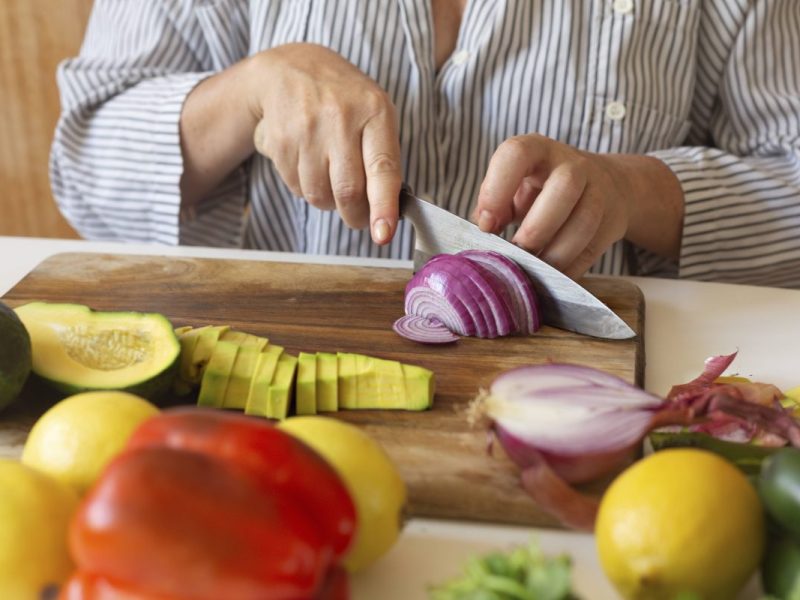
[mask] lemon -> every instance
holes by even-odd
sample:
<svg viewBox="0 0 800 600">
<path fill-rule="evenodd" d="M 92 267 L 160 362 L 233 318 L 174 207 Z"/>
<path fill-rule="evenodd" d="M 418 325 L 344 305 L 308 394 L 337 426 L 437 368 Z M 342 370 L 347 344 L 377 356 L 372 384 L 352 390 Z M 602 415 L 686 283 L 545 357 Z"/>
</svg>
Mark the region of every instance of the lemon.
<svg viewBox="0 0 800 600">
<path fill-rule="evenodd" d="M 23 448 L 22 462 L 50 474 L 82 494 L 90 488 L 110 460 L 120 452 L 137 426 L 143 421 L 159 412 L 156 407 L 144 399 L 129 393 L 114 391 L 94 391 L 73 395 L 52 406 L 34 425 Z"/>
<path fill-rule="evenodd" d="M 284 420 L 277 426 L 308 444 L 328 461 L 342 478 L 355 504 L 357 515 L 356 541 L 345 557 L 344 565 L 351 572 L 361 571 L 386 553 L 397 540 L 403 525 L 402 514 L 407 495 L 405 483 L 391 460 L 380 445 L 358 427 L 333 418 L 318 416 L 301 416 Z"/>
<path fill-rule="evenodd" d="M 67 546 L 67 532 L 69 520 L 78 503 L 78 497 L 72 489 L 51 477 L 14 460 L 0 458 L 0 598 L 18 600 L 39 599 L 43 590 L 49 587 L 56 587 L 65 581 L 73 569 Z"/>
<path fill-rule="evenodd" d="M 636 463 L 621 474 L 609 487 L 601 501 L 595 528 L 596 542 L 601 564 L 608 577 L 626 599 L 649 600 L 671 600 L 683 593 L 704 600 L 731 600 L 754 572 L 763 554 L 765 542 L 765 527 L 761 506 L 755 489 L 741 472 L 723 458 L 703 450 L 683 448 L 660 451 Z"/>
</svg>

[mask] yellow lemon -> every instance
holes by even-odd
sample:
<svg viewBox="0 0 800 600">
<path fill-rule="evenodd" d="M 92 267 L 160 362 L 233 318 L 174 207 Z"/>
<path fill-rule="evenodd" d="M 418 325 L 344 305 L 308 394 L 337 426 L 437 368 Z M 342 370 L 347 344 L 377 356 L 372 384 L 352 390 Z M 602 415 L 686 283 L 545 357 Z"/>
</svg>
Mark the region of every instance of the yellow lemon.
<svg viewBox="0 0 800 600">
<path fill-rule="evenodd" d="M 351 573 L 363 570 L 388 551 L 398 538 L 402 527 L 402 514 L 407 495 L 405 483 L 391 460 L 380 445 L 358 427 L 333 418 L 318 416 L 302 416 L 288 419 L 279 424 L 280 428 L 302 440 L 324 457 L 334 467 L 351 493 L 357 512 L 357 529 L 355 542 L 345 558 L 345 565 Z"/>
<path fill-rule="evenodd" d="M 159 412 L 156 407 L 144 399 L 129 393 L 114 391 L 96 391 L 77 394 L 63 400 L 52 407 L 34 424 L 23 449 L 22 462 L 50 474 L 71 486 L 80 494 L 85 493 L 92 485 L 110 460 L 121 451 L 131 434 L 141 422 Z"/>
<path fill-rule="evenodd" d="M 639 461 L 625 471 L 613 482 L 602 498 L 595 528 L 596 542 L 601 563 L 608 577 L 626 599 L 647 600 L 672 600 L 681 594 L 692 594 L 700 600 L 732 600 L 756 569 L 764 551 L 765 527 L 761 506 L 755 489 L 739 470 L 721 457 L 706 451 L 686 448 L 661 451 Z"/>
<path fill-rule="evenodd" d="M 78 503 L 78 497 L 72 489 L 48 475 L 10 459 L 0 459 L 0 598 L 19 600 L 39 600 L 44 590 L 57 587 L 67 579 L 73 568 L 69 555 L 67 544 L 68 523 Z"/>
</svg>

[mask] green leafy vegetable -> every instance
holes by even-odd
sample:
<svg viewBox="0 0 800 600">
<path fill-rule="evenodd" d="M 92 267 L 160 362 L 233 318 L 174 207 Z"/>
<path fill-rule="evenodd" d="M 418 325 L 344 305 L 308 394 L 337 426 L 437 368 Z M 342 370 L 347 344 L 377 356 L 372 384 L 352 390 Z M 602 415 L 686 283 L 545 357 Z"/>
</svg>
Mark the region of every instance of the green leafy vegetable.
<svg viewBox="0 0 800 600">
<path fill-rule="evenodd" d="M 571 589 L 571 558 L 566 555 L 546 557 L 534 541 L 529 546 L 516 548 L 506 553 L 494 552 L 484 556 L 472 558 L 465 567 L 463 575 L 432 589 L 429 596 L 431 600 L 577 600 L 577 596 L 573 595 Z"/>
</svg>

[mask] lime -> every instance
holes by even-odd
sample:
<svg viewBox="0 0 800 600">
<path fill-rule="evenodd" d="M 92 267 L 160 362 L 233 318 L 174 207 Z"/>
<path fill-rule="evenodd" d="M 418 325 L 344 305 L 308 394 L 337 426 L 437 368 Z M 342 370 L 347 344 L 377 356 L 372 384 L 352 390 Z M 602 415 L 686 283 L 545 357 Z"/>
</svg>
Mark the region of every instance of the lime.
<svg viewBox="0 0 800 600">
<path fill-rule="evenodd" d="M 595 528 L 596 542 L 601 563 L 606 574 L 625 598 L 641 600 L 671 600 L 682 594 L 709 600 L 732 600 L 757 568 L 764 550 L 765 528 L 763 513 L 757 493 L 744 474 L 723 458 L 705 450 L 682 448 L 661 451 L 639 461 L 625 471 L 613 482 L 602 498 Z"/>
<path fill-rule="evenodd" d="M 39 600 L 46 589 L 57 587 L 67 579 L 73 568 L 69 555 L 67 544 L 68 523 L 78 503 L 77 495 L 71 488 L 46 474 L 10 459 L 0 459 L 0 566 L 0 598 L 19 600 Z"/>
<path fill-rule="evenodd" d="M 52 407 L 34 424 L 23 449 L 22 462 L 50 474 L 71 486 L 80 494 L 85 493 L 96 480 L 109 461 L 122 450 L 131 434 L 142 421 L 158 413 L 158 409 L 143 398 L 128 393 L 115 391 L 97 391 L 81 393 L 68 397 Z"/>
<path fill-rule="evenodd" d="M 376 441 L 358 427 L 333 418 L 318 416 L 291 417 L 277 426 L 305 442 L 325 458 L 341 477 L 352 496 L 357 511 L 357 529 L 355 542 L 345 558 L 345 565 L 351 573 L 364 569 L 386 553 L 397 540 L 403 525 L 403 510 L 407 495 L 405 484 L 395 466 L 383 449 Z"/>
</svg>

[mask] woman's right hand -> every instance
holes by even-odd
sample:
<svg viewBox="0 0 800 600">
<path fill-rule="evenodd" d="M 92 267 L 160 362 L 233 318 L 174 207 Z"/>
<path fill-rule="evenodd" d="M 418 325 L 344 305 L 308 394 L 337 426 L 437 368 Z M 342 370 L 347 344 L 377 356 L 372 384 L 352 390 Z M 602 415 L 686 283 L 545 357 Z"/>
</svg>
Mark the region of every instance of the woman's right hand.
<svg viewBox="0 0 800 600">
<path fill-rule="evenodd" d="M 394 106 L 386 93 L 370 78 L 338 54 L 322 46 L 303 43 L 293 43 L 262 51 L 204 80 L 187 96 L 181 115 L 181 144 L 184 166 L 181 188 L 184 205 L 189 206 L 201 200 L 232 171 L 256 151 L 272 160 L 283 180 L 294 194 L 323 210 L 338 210 L 346 224 L 353 228 L 363 228 L 369 223 L 373 240 L 379 244 L 389 243 L 396 229 L 401 178 L 399 138 Z"/>
<path fill-rule="evenodd" d="M 370 78 L 338 54 L 322 46 L 303 43 L 282 45 L 255 55 L 247 60 L 247 94 L 250 114 L 256 124 L 253 139 L 257 151 L 272 160 L 283 180 L 293 193 L 319 209 L 338 211 L 348 226 L 361 229 L 369 224 L 373 239 L 378 244 L 388 243 L 395 231 L 401 181 L 399 137 L 394 106 L 386 93 Z"/>
</svg>

